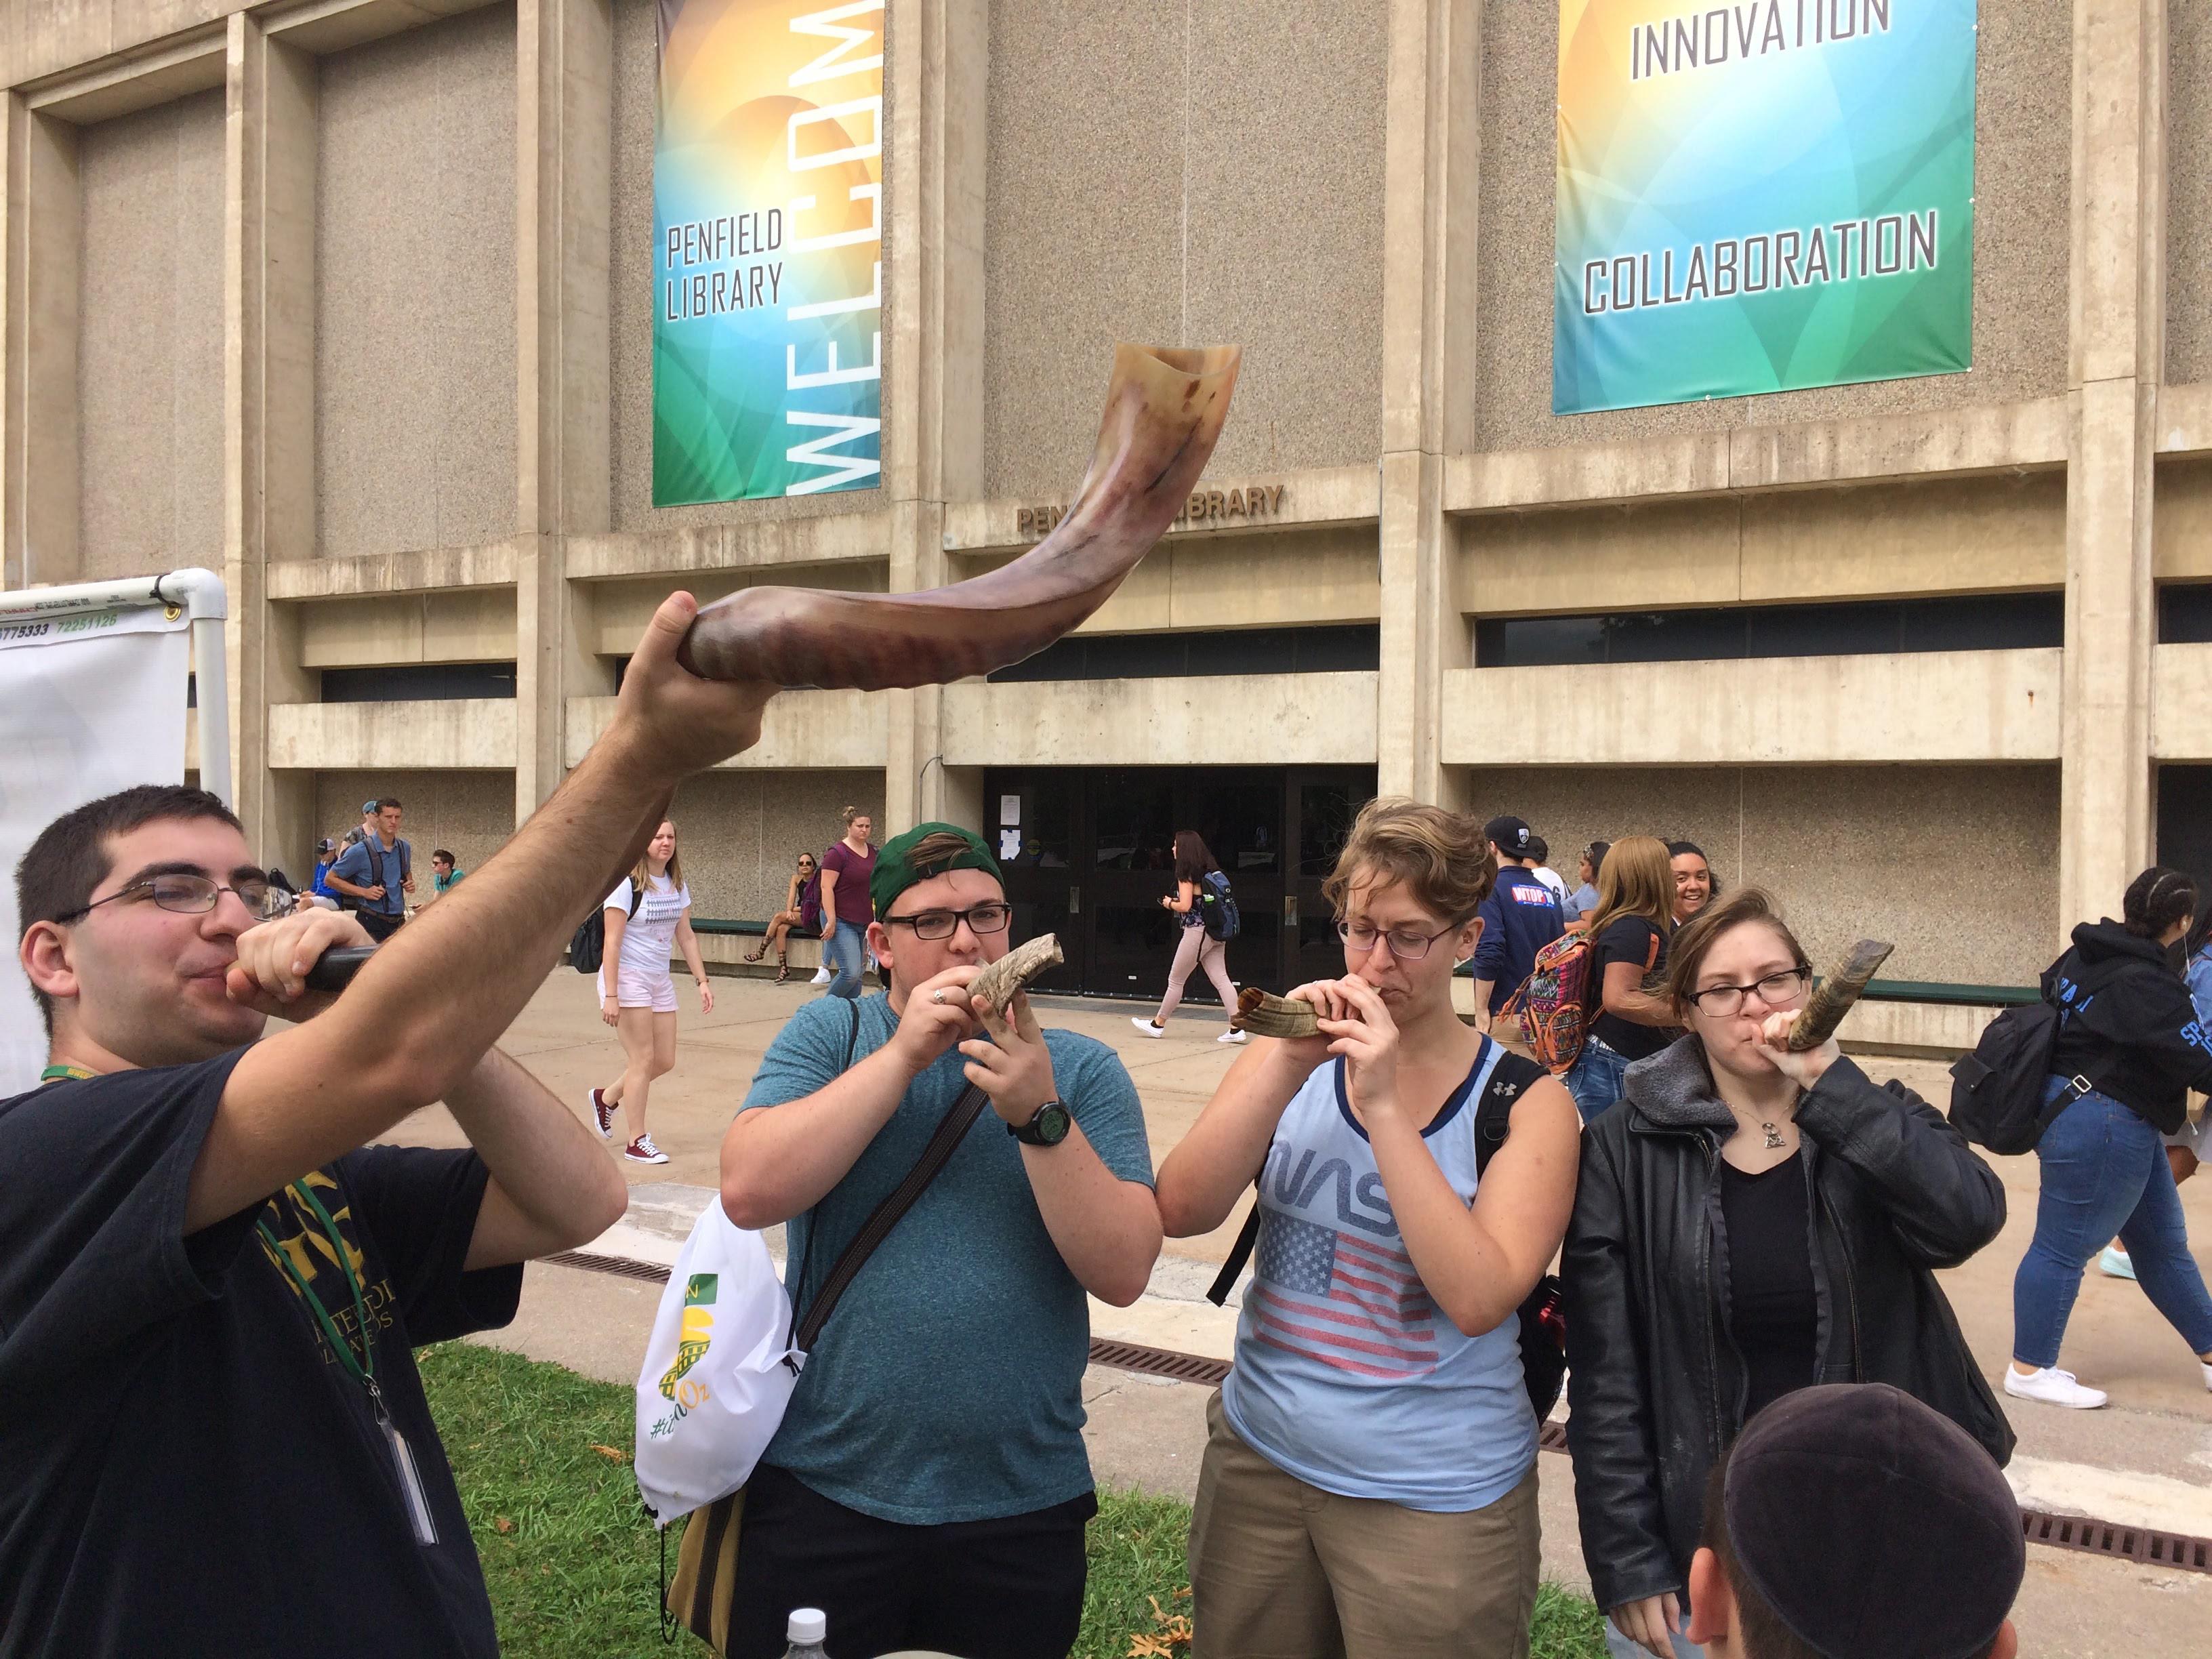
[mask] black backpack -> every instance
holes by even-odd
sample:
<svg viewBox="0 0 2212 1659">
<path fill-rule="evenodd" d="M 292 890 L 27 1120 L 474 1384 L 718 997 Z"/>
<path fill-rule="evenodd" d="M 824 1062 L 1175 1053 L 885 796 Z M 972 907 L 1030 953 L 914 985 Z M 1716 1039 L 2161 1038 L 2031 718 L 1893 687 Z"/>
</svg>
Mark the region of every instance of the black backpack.
<svg viewBox="0 0 2212 1659">
<path fill-rule="evenodd" d="M 1231 884 L 1225 874 L 1217 870 L 1205 874 L 1196 884 L 1196 896 L 1204 930 L 1209 938 L 1224 942 L 1236 938 L 1241 930 L 1241 915 L 1231 894 Z"/>
<path fill-rule="evenodd" d="M 1567 1370 L 1562 1283 L 1555 1274 L 1542 1275 L 1517 1311 L 1520 1348 L 1525 1385 L 1539 1425 L 1547 1419 L 1561 1393 Z M 1551 1076 L 1547 1067 L 1506 1050 L 1498 1054 L 1477 1105 L 1474 1127 L 1478 1184 L 1495 1151 L 1507 1137 L 1513 1103 L 1531 1083 Z M 1218 1306 L 1224 1304 L 1256 1245 L 1261 1209 L 1256 1200 L 1206 1296 Z"/>
<path fill-rule="evenodd" d="M 594 975 L 601 969 L 605 953 L 605 905 L 595 905 L 588 917 L 575 930 L 569 946 L 570 964 L 580 974 Z M 634 919 L 643 895 L 641 886 L 634 877 L 629 881 L 630 895 L 628 915 Z"/>
<path fill-rule="evenodd" d="M 2047 1105 L 2043 1098 L 2049 1078 L 2054 1074 L 2054 1051 L 2067 1016 L 2048 1000 L 2004 1008 L 1984 1029 L 1973 1050 L 1954 1063 L 1949 1121 L 1966 1139 L 1996 1153 L 2013 1156 L 2033 1150 L 2050 1122 L 2095 1085 L 2090 1075 L 2078 1073 Z"/>
</svg>

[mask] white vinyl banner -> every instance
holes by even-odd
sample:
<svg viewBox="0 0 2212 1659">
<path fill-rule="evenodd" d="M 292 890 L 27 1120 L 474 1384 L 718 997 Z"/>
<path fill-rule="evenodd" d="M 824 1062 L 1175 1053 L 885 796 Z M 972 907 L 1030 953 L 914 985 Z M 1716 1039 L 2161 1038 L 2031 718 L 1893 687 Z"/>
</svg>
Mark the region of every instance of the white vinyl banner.
<svg viewBox="0 0 2212 1659">
<path fill-rule="evenodd" d="M 15 867 L 38 834 L 60 814 L 103 794 L 142 783 L 182 783 L 185 771 L 190 620 L 179 607 L 132 605 L 0 624 L 0 924 L 4 924 L 5 962 L 0 968 L 0 1099 L 34 1087 L 46 1053 L 43 1025 L 15 952 L 21 933 L 14 882 Z"/>
</svg>

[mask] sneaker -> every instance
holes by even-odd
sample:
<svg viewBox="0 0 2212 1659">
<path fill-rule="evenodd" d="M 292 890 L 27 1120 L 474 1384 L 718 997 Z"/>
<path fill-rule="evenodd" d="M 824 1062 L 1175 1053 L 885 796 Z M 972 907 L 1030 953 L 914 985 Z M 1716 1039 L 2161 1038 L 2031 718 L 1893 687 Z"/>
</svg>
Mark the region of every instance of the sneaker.
<svg viewBox="0 0 2212 1659">
<path fill-rule="evenodd" d="M 624 1155 L 629 1160 L 652 1164 L 661 1164 L 669 1162 L 668 1156 L 659 1149 L 649 1134 L 641 1134 L 628 1145 Z M 2102 1396 L 2099 1396 L 2099 1403 L 2102 1403 Z"/>
<path fill-rule="evenodd" d="M 1248 1040 L 1249 1033 L 1243 1030 L 1233 1028 L 1225 1031 L 1216 1039 L 1217 1042 L 1224 1044 L 1243 1044 Z"/>
<path fill-rule="evenodd" d="M 1143 1017 L 1133 1017 L 1130 1023 L 1143 1036 L 1155 1039 L 1164 1038 L 1164 1030 L 1163 1027 Z"/>
<path fill-rule="evenodd" d="M 2203 1373 L 2208 1391 L 2212 1391 L 2212 1364 L 2205 1364 L 2200 1361 L 2200 1368 Z"/>
<path fill-rule="evenodd" d="M 2004 1371 L 2003 1388 L 2007 1395 L 2077 1409 L 2094 1409 L 2106 1406 L 2108 1396 L 2105 1392 L 2080 1384 L 2073 1373 L 2054 1368 L 2044 1368 L 2022 1376 L 2008 1364 Z M 2208 1375 L 2208 1385 L 2212 1385 L 2212 1375 Z"/>
<path fill-rule="evenodd" d="M 618 1107 L 605 1101 L 601 1088 L 594 1087 L 588 1091 L 587 1101 L 600 1139 L 611 1141 L 615 1116 Z"/>
<path fill-rule="evenodd" d="M 2106 1276 L 2135 1281 L 2136 1275 L 2129 1255 L 2125 1251 L 2112 1246 L 2106 1246 L 2098 1258 L 2099 1270 Z"/>
<path fill-rule="evenodd" d="M 819 967 L 809 984 L 815 986 L 828 985 L 834 976 L 827 966 Z"/>
</svg>

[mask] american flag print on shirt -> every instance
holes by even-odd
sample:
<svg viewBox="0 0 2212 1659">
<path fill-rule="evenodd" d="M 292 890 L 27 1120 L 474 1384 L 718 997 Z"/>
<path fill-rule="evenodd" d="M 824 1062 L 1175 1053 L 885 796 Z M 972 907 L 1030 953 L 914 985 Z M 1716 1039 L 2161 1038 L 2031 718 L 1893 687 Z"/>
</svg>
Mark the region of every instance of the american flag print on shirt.
<svg viewBox="0 0 2212 1659">
<path fill-rule="evenodd" d="M 1249 1295 L 1257 1302 L 1256 1340 L 1348 1373 L 1395 1381 L 1427 1375 L 1438 1363 L 1434 1306 L 1399 1240 L 1352 1234 L 1268 1208 L 1264 1216 L 1256 1253 L 1255 1281 Z"/>
</svg>

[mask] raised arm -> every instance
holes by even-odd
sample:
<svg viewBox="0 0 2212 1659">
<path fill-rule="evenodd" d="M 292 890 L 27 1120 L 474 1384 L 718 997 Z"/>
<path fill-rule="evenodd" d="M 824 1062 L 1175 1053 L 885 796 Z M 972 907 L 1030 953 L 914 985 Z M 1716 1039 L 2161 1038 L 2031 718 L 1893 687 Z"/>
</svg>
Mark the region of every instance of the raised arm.
<svg viewBox="0 0 2212 1659">
<path fill-rule="evenodd" d="M 1178 1238 L 1204 1234 L 1222 1224 L 1261 1170 L 1273 1133 L 1290 1101 L 1316 1067 L 1328 1062 L 1328 1042 L 1320 1038 L 1286 1040 L 1257 1038 L 1241 1053 L 1192 1127 L 1160 1164 L 1155 1190 L 1165 1236 Z M 1314 1001 L 1308 987 L 1300 987 L 1291 996 Z"/>
<path fill-rule="evenodd" d="M 755 743 L 770 685 L 700 681 L 676 665 L 675 649 L 697 608 L 689 594 L 678 593 L 656 611 L 632 660 L 610 729 L 544 806 L 468 881 L 380 948 L 343 995 L 331 1000 L 305 993 L 306 971 L 335 939 L 316 911 L 266 924 L 243 935 L 228 981 L 230 995 L 283 1018 L 315 1016 L 254 1046 L 234 1069 L 195 1165 L 186 1201 L 185 1231 L 208 1226 L 367 1140 L 462 1084 L 544 982 L 579 917 L 641 854 L 679 779 Z"/>
</svg>

